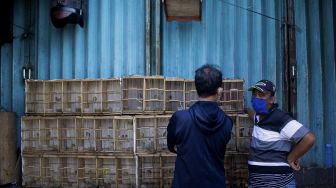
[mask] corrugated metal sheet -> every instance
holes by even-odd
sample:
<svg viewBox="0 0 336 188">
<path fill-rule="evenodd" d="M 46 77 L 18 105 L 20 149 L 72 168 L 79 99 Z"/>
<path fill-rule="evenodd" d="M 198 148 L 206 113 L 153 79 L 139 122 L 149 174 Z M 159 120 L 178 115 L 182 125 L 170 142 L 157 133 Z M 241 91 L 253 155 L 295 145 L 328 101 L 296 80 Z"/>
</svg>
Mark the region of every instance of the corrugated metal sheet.
<svg viewBox="0 0 336 188">
<path fill-rule="evenodd" d="M 63 29 L 57 29 L 51 25 L 49 14 L 50 1 L 42 0 L 38 2 L 38 10 L 36 32 L 37 41 L 36 56 L 38 79 L 58 79 L 63 78 L 67 79 L 76 78 L 98 78 L 117 77 L 134 74 L 144 74 L 145 54 L 145 1 L 129 0 L 113 0 L 87 1 L 87 11 L 84 13 L 86 18 L 84 28 L 80 28 L 80 26 L 68 25 Z"/>
<path fill-rule="evenodd" d="M 318 1 L 310 0 L 308 1 L 302 0 L 295 1 L 296 41 L 297 71 L 298 76 L 297 102 L 298 120 L 310 128 L 317 137 L 317 141 L 312 150 L 308 155 L 304 157 L 304 162 L 313 165 L 323 165 L 325 155 L 324 150 L 326 143 L 331 143 L 335 152 L 336 141 L 335 137 L 336 133 L 336 105 L 335 101 L 336 91 L 335 41 L 336 5 L 335 1 L 329 0 Z M 334 153 L 334 165 L 336 160 L 336 156 Z"/>
<path fill-rule="evenodd" d="M 14 15 L 14 34 L 15 38 L 12 44 L 7 44 L 1 47 L 1 97 L 0 101 L 2 107 L 9 111 L 13 111 L 17 113 L 17 127 L 20 128 L 20 118 L 24 113 L 24 82 L 22 78 L 22 68 L 29 60 L 28 46 L 31 45 L 30 59 L 33 65 L 34 73 L 33 79 L 68 79 L 99 78 L 118 77 L 135 74 L 144 74 L 145 66 L 145 1 L 131 0 L 98 0 L 89 0 L 87 5 L 88 9 L 85 13 L 85 27 L 83 28 L 77 25 L 68 25 L 62 29 L 57 29 L 52 26 L 49 15 L 49 10 L 51 1 L 47 0 L 15 0 Z M 30 29 L 33 34 L 32 42 L 21 37 L 24 32 L 23 28 Z M 18 130 L 18 140 L 20 140 L 20 130 Z M 30 21 L 30 15 L 33 15 Z M 29 25 L 31 21 L 31 28 Z"/>
<path fill-rule="evenodd" d="M 209 0 L 203 2 L 201 22 L 167 22 L 164 16 L 162 18 L 162 52 L 163 74 L 167 76 L 175 76 L 187 78 L 193 78 L 195 70 L 203 64 L 208 63 L 219 65 L 225 78 L 240 78 L 245 80 L 245 89 L 249 86 L 262 78 L 271 80 L 275 82 L 278 88 L 277 99 L 280 104 L 282 103 L 282 71 L 281 22 L 256 13 L 263 14 L 276 19 L 282 19 L 282 13 L 283 1 L 273 0 L 262 1 L 262 0 Z M 250 93 L 244 92 L 247 99 L 246 105 L 250 103 Z"/>
</svg>

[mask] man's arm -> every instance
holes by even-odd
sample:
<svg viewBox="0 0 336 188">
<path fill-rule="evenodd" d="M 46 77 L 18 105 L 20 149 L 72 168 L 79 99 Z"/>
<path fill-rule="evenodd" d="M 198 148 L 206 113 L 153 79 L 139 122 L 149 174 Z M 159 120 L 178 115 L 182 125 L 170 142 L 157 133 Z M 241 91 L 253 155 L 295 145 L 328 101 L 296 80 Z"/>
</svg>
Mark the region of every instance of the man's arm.
<svg viewBox="0 0 336 188">
<path fill-rule="evenodd" d="M 312 147 L 316 140 L 316 138 L 313 134 L 312 132 L 308 132 L 298 143 L 294 148 L 289 154 L 287 158 L 287 160 L 290 166 L 295 170 L 300 170 L 300 167 L 297 161 L 301 156 L 302 156 Z"/>
<path fill-rule="evenodd" d="M 167 129 L 167 143 L 169 151 L 174 152 L 172 153 L 177 153 L 175 149 L 176 141 L 176 133 L 175 135 L 176 130 L 176 126 L 175 113 L 170 119 Z"/>
</svg>

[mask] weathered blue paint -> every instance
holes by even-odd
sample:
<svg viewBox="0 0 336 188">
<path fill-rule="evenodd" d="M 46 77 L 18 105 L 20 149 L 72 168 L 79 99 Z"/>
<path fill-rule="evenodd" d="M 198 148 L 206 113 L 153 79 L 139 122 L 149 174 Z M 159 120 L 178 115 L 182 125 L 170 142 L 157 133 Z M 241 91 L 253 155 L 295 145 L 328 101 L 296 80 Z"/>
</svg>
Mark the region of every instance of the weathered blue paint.
<svg viewBox="0 0 336 188">
<path fill-rule="evenodd" d="M 308 28 L 309 41 L 313 44 L 308 46 L 309 53 L 308 57 L 310 61 L 308 66 L 310 70 L 310 84 L 309 91 L 311 99 L 309 105 L 309 113 L 315 115 L 310 117 L 310 128 L 318 138 L 323 138 L 323 132 L 324 128 L 323 119 L 323 105 L 320 103 L 324 100 L 315 100 L 318 99 L 322 99 L 323 97 L 322 72 L 322 57 L 321 50 L 314 50 L 317 49 L 321 49 L 322 46 L 321 41 L 321 33 L 320 27 L 315 27 L 320 25 L 320 6 L 318 1 L 309 1 L 308 8 L 309 13 L 308 18 L 310 21 Z M 313 148 L 313 153 L 319 153 L 323 155 L 323 139 L 317 139 L 317 141 Z M 319 161 L 318 159 L 320 156 L 314 154 L 313 161 Z"/>
<path fill-rule="evenodd" d="M 86 78 L 87 67 L 86 54 L 85 39 L 86 41 L 85 34 L 85 30 L 87 29 L 83 29 L 78 25 L 76 25 L 75 32 L 74 53 L 77 54 L 83 54 L 81 55 L 74 56 L 74 60 L 73 60 L 75 65 L 74 70 L 75 68 L 75 73 L 74 77 L 80 79 Z"/>
<path fill-rule="evenodd" d="M 6 62 L 12 62 L 12 45 L 10 44 L 6 44 L 1 47 L 1 65 L 0 63 L 1 69 L 0 67 L 1 73 L 1 79 L 0 77 L 1 85 L 1 98 L 0 103 L 1 101 L 1 107 L 8 111 L 12 111 L 12 78 L 13 68 L 11 63 L 3 63 Z"/>
<path fill-rule="evenodd" d="M 109 15 L 109 11 L 111 7 L 111 3 L 112 4 L 110 0 L 103 0 L 101 3 L 101 8 L 100 6 L 101 11 L 100 14 L 102 19 L 100 21 L 100 31 L 101 35 L 99 36 L 101 41 L 100 46 L 101 51 L 100 56 L 100 62 L 101 64 L 100 71 L 101 76 L 107 78 L 112 76 L 112 68 L 111 57 L 113 57 L 111 46 L 109 42 L 111 39 L 113 35 L 113 31 L 111 29 L 111 25 L 113 25 L 113 23 L 111 23 L 111 18 Z"/>
<path fill-rule="evenodd" d="M 12 69 L 11 79 L 12 85 L 12 111 L 16 112 L 16 124 L 20 126 L 21 117 L 24 113 L 24 83 L 22 77 L 22 68 L 25 62 L 24 63 L 25 57 L 24 59 L 25 50 L 25 46 L 26 40 L 22 40 L 21 36 L 24 31 L 18 27 L 13 27 L 13 35 L 18 37 L 13 40 L 12 47 L 13 45 L 12 58 Z M 25 25 L 25 9 L 26 5 L 19 0 L 15 0 L 14 5 L 14 10 L 18 16 L 14 16 L 13 21 L 16 25 L 23 26 Z M 21 127 L 17 125 L 17 140 L 19 141 L 21 137 L 20 136 Z"/>
<path fill-rule="evenodd" d="M 335 47 L 334 25 L 335 21 L 333 16 L 335 13 L 335 4 L 332 0 L 320 1 L 308 1 L 301 0 L 295 1 L 296 31 L 296 49 L 298 77 L 298 98 L 297 102 L 298 112 L 298 120 L 310 128 L 317 137 L 317 141 L 312 150 L 303 159 L 303 163 L 311 165 L 323 165 L 324 161 L 324 144 L 331 143 L 336 150 L 336 141 L 334 138 L 336 131 L 335 124 L 336 118 L 336 109 L 334 99 L 336 95 Z M 334 162 L 336 157 L 334 154 Z"/>
<path fill-rule="evenodd" d="M 100 63 L 98 59 L 98 45 L 97 41 L 99 40 L 98 29 L 98 22 L 99 24 L 98 15 L 99 15 L 98 4 L 96 1 L 88 1 L 88 10 L 87 29 L 87 45 L 86 43 L 88 50 L 87 57 L 88 65 L 87 63 L 88 69 L 88 77 L 91 78 L 98 78 L 98 68 L 100 67 Z"/>
<path fill-rule="evenodd" d="M 37 43 L 36 58 L 38 74 L 35 78 L 42 79 L 62 79 L 85 78 L 99 78 L 118 77 L 133 74 L 144 74 L 145 57 L 144 55 L 145 47 L 145 1 L 125 0 L 102 0 L 100 1 L 87 1 L 87 10 L 84 14 L 85 18 L 85 25 L 83 29 L 77 25 L 68 25 L 61 29 L 54 28 L 50 21 L 49 13 L 50 1 L 37 1 L 38 7 L 36 29 L 37 33 L 36 38 Z"/>
<path fill-rule="evenodd" d="M 202 18 L 201 22 L 167 22 L 165 18 L 162 19 L 162 58 L 163 74 L 167 76 L 176 76 L 186 78 L 193 78 L 195 69 L 206 63 L 216 64 L 220 67 L 225 78 L 240 78 L 245 80 L 245 88 L 263 78 L 271 80 L 279 84 L 277 96 L 281 106 L 282 100 L 282 65 L 281 26 L 281 22 L 250 12 L 253 11 L 261 13 L 280 20 L 283 16 L 281 13 L 282 5 L 282 1 L 244 1 L 246 0 L 234 1 L 215 0 L 213 1 L 203 1 L 202 10 Z M 246 104 L 249 105 L 250 98 L 250 94 L 246 91 Z M 243 7 L 252 11 L 247 10 L 238 7 Z"/>
<path fill-rule="evenodd" d="M 35 40 L 37 43 L 37 48 L 35 49 L 36 53 L 36 57 L 37 66 L 35 67 L 36 73 L 35 73 L 38 79 L 50 79 L 50 75 L 49 70 L 53 70 L 59 68 L 56 66 L 58 65 L 53 63 L 54 66 L 52 68 L 49 60 L 55 56 L 49 56 L 51 49 L 48 44 L 54 44 L 50 42 L 51 36 L 50 38 L 48 33 L 53 34 L 53 32 L 50 33 L 51 29 L 51 24 L 49 18 L 49 14 L 48 7 L 50 7 L 50 5 L 49 1 L 45 1 L 41 0 L 42 1 L 38 1 L 37 6 L 38 10 L 36 13 L 37 19 L 37 24 L 35 28 L 36 35 L 35 36 Z M 56 42 L 57 41 L 59 37 L 57 37 L 57 39 L 52 40 L 52 42 Z M 52 73 L 53 77 L 58 78 L 57 75 L 53 74 Z M 19 16 L 17 13 L 13 16 Z M 54 37 L 55 35 L 50 35 Z"/>
<path fill-rule="evenodd" d="M 323 98 L 325 99 L 324 106 L 324 124 L 326 128 L 324 130 L 324 142 L 333 144 L 335 147 L 336 141 L 335 137 L 336 131 L 335 125 L 336 121 L 336 107 L 335 103 L 330 102 L 335 100 L 336 88 L 336 83 L 335 85 L 336 77 L 335 52 L 335 42 L 334 44 L 335 38 L 335 27 L 333 18 L 336 19 L 333 15 L 333 9 L 335 5 L 331 0 L 327 0 L 322 3 L 322 25 L 321 23 L 323 49 L 322 54 L 323 61 L 322 64 L 324 76 L 322 81 L 323 85 L 324 94 Z M 329 84 L 333 82 L 335 84 Z"/>
</svg>

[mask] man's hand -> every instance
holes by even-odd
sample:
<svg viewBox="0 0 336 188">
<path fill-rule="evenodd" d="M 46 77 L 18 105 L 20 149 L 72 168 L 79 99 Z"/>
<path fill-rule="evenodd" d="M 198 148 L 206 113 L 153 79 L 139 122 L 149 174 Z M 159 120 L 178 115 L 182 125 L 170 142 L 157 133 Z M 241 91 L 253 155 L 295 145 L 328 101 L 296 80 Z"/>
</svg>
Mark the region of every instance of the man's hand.
<svg viewBox="0 0 336 188">
<path fill-rule="evenodd" d="M 316 140 L 316 137 L 310 132 L 308 132 L 294 148 L 289 154 L 287 157 L 287 161 L 290 166 L 295 170 L 300 170 L 300 166 L 298 160 L 302 155 L 303 155 L 312 147 Z"/>
<path fill-rule="evenodd" d="M 300 169 L 300 165 L 298 160 L 294 161 L 291 162 L 289 160 L 288 162 L 291 167 L 292 168 L 296 171 L 299 171 Z"/>
</svg>

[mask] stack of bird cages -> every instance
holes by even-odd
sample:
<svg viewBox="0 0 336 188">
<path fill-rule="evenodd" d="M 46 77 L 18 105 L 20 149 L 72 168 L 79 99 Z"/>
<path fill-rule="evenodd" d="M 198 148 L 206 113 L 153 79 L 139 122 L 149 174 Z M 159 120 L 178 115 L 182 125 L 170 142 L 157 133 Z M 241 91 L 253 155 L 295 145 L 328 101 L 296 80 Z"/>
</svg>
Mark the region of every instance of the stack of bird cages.
<svg viewBox="0 0 336 188">
<path fill-rule="evenodd" d="M 78 187 L 96 187 L 96 172 L 97 168 L 96 163 L 96 157 L 91 155 L 92 156 L 81 156 L 77 157 L 77 171 Z"/>
<path fill-rule="evenodd" d="M 134 132 L 134 123 L 133 119 L 135 119 L 131 116 L 115 116 L 113 120 L 113 124 L 115 133 L 114 150 L 115 152 L 126 153 L 133 153 L 134 151 L 134 143 L 135 139 Z"/>
<path fill-rule="evenodd" d="M 66 114 L 72 115 L 75 114 L 80 114 L 82 111 L 82 84 L 81 80 L 64 80 L 63 83 L 63 113 Z"/>
<path fill-rule="evenodd" d="M 144 111 L 147 113 L 162 113 L 164 112 L 165 98 L 165 91 L 164 93 L 165 84 L 164 77 L 154 76 L 150 77 L 145 77 L 144 90 Z"/>
<path fill-rule="evenodd" d="M 163 154 L 161 157 L 161 171 L 163 179 L 162 181 L 162 185 L 161 187 L 167 188 L 172 187 L 172 182 L 174 175 L 175 166 L 176 156 L 168 155 L 164 156 Z"/>
<path fill-rule="evenodd" d="M 233 121 L 233 125 L 231 133 L 231 138 L 228 143 L 226 147 L 226 152 L 228 153 L 232 153 L 237 152 L 237 141 L 236 130 L 237 124 L 236 126 L 235 116 L 231 116 L 231 118 Z"/>
<path fill-rule="evenodd" d="M 138 157 L 139 161 L 138 171 L 139 173 L 138 180 L 139 178 L 139 187 L 160 187 L 161 175 L 160 169 L 161 171 L 160 157 L 158 156 L 152 156 L 148 155 L 150 156 L 140 156 Z"/>
<path fill-rule="evenodd" d="M 144 153 L 164 153 L 168 152 L 166 138 L 167 140 L 167 131 L 166 129 L 170 119 L 171 115 L 158 115 L 156 116 L 135 116 L 135 121 L 134 119 L 135 127 L 135 136 L 136 134 L 135 143 L 136 147 L 135 148 L 135 153 L 143 154 Z"/>
<path fill-rule="evenodd" d="M 136 187 L 137 171 L 136 167 L 137 159 L 135 156 L 109 156 L 93 155 L 89 156 L 85 155 L 72 155 L 50 154 L 45 154 L 41 155 L 24 155 L 22 160 L 23 164 L 23 186 L 26 187 L 101 187 Z"/>
<path fill-rule="evenodd" d="M 96 151 L 96 143 L 95 118 L 93 117 L 82 117 L 81 116 L 80 121 L 76 121 L 76 136 L 77 146 L 78 152 L 92 152 Z"/>
<path fill-rule="evenodd" d="M 40 138 L 40 124 L 39 117 L 35 117 L 29 118 L 28 117 L 22 119 L 21 134 L 21 150 L 24 152 L 31 152 L 38 151 L 40 146 L 40 142 L 39 144 Z"/>
<path fill-rule="evenodd" d="M 226 182 L 229 187 L 248 187 L 248 154 L 234 153 L 236 154 L 230 154 L 225 156 L 225 160 L 224 165 L 226 172 Z"/>
<path fill-rule="evenodd" d="M 249 152 L 250 144 L 252 136 L 253 128 L 253 122 L 249 117 L 247 114 L 229 114 L 230 117 L 233 121 L 233 126 L 231 135 L 231 139 L 228 145 L 227 146 L 227 151 L 231 153 L 234 152 L 243 153 L 247 153 Z"/>
<path fill-rule="evenodd" d="M 26 96 L 26 101 L 25 112 L 28 114 L 43 114 L 44 112 L 44 82 L 39 80 L 30 80 L 25 82 L 26 86 L 25 92 Z"/>
<path fill-rule="evenodd" d="M 244 103 L 244 82 L 243 80 L 233 79 L 224 79 L 222 83 L 222 85 L 223 91 L 221 97 L 220 95 L 219 103 L 220 107 L 226 112 L 242 112 L 244 107 L 243 105 Z"/>
<path fill-rule="evenodd" d="M 117 162 L 115 157 L 107 156 L 99 156 L 97 159 L 97 181 L 98 187 L 117 187 L 117 171 L 116 166 L 117 168 Z"/>
<path fill-rule="evenodd" d="M 138 158 L 138 183 L 139 187 L 171 187 L 172 184 L 171 184 L 173 177 L 176 157 L 173 155 L 140 155 Z"/>
<path fill-rule="evenodd" d="M 114 126 L 113 125 L 113 117 L 107 116 L 105 117 L 95 117 L 95 123 L 94 121 L 95 127 L 95 134 L 96 148 L 96 152 L 110 152 L 115 151 L 115 139 L 116 139 Z"/>
<path fill-rule="evenodd" d="M 135 125 L 136 133 L 135 146 L 136 144 L 135 152 L 138 153 L 155 153 L 155 149 L 156 131 L 156 121 L 155 116 L 136 116 L 135 119 Z"/>
<path fill-rule="evenodd" d="M 47 151 L 58 151 L 59 149 L 59 134 L 58 127 L 57 118 L 51 117 L 46 118 L 38 117 L 24 117 L 22 121 L 22 128 L 21 132 L 22 140 L 21 138 L 22 144 L 21 143 L 22 151 L 26 152 Z"/>
<path fill-rule="evenodd" d="M 39 122 L 39 149 L 45 151 L 57 151 L 59 148 L 59 140 L 58 123 L 56 118 L 52 117 L 45 117 L 47 118 L 40 119 Z"/>
<path fill-rule="evenodd" d="M 100 80 L 83 80 L 82 83 L 82 108 L 84 114 L 88 114 L 101 113 L 102 111 L 102 81 Z"/>
<path fill-rule="evenodd" d="M 61 182 L 62 172 L 60 167 L 61 163 L 61 159 L 57 156 L 53 155 L 49 156 L 47 155 L 42 158 L 41 156 L 41 175 L 42 187 L 61 187 L 62 181 Z"/>
<path fill-rule="evenodd" d="M 25 155 L 22 160 L 22 176 L 23 186 L 26 187 L 42 187 L 41 183 L 42 179 L 41 168 L 41 159 L 39 156 L 33 155 Z"/>
<path fill-rule="evenodd" d="M 237 150 L 240 152 L 245 153 L 243 152 L 248 153 L 249 151 L 252 136 L 253 128 L 253 121 L 249 118 L 247 114 L 240 114 L 236 116 L 236 123 L 237 145 Z"/>
<path fill-rule="evenodd" d="M 122 85 L 124 86 L 122 87 L 123 93 L 123 97 L 122 101 L 123 105 L 123 113 L 130 114 L 138 114 L 143 112 L 144 108 L 144 85 L 145 77 L 141 76 L 130 76 L 132 77 L 127 77 L 123 78 Z"/>
<path fill-rule="evenodd" d="M 62 113 L 62 92 L 63 82 L 59 80 L 52 80 L 50 81 L 45 81 L 44 84 L 44 89 L 45 113 L 48 114 L 57 114 Z"/>
<path fill-rule="evenodd" d="M 168 113 L 172 113 L 178 110 L 181 110 L 185 108 L 185 88 L 184 79 L 174 78 L 166 78 L 165 81 L 165 112 Z"/>
<path fill-rule="evenodd" d="M 169 121 L 171 117 L 171 115 L 159 115 L 157 116 L 156 117 L 156 139 L 155 144 L 156 142 L 156 151 L 162 153 L 169 153 L 169 151 L 167 145 L 167 127 L 169 123 Z"/>
<path fill-rule="evenodd" d="M 117 179 L 117 187 L 136 187 L 136 175 L 137 171 L 136 166 L 136 157 L 134 156 L 131 157 L 129 156 L 121 158 L 117 158 L 116 165 Z"/>
<path fill-rule="evenodd" d="M 195 85 L 194 80 L 185 80 L 185 108 L 187 109 L 191 107 L 196 101 L 197 103 L 198 97 L 198 96 Z"/>
<path fill-rule="evenodd" d="M 121 114 L 122 112 L 122 94 L 121 83 L 121 79 L 105 79 L 107 80 L 102 80 L 102 112 L 106 114 Z"/>
<path fill-rule="evenodd" d="M 60 148 L 60 152 L 64 153 L 71 152 L 77 152 L 78 150 L 78 144 L 77 133 L 80 131 L 77 131 L 77 125 L 80 125 L 81 119 L 77 117 L 60 117 L 58 118 L 59 138 Z"/>
</svg>

